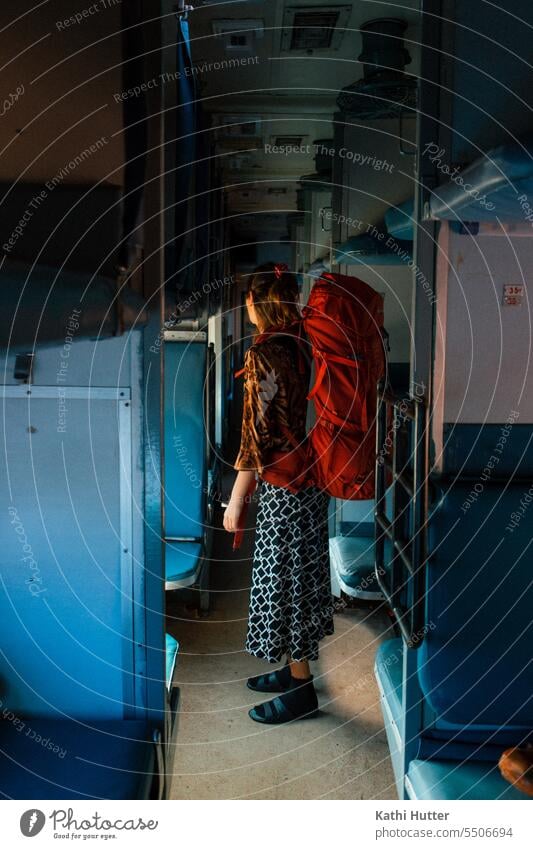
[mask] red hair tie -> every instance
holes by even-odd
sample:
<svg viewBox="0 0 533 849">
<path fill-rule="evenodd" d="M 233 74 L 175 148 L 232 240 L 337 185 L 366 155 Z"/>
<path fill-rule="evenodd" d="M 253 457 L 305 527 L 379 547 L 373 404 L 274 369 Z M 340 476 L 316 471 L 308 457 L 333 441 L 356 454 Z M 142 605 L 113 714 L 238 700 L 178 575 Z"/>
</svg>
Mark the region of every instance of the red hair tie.
<svg viewBox="0 0 533 849">
<path fill-rule="evenodd" d="M 289 270 L 287 264 L 283 263 L 276 263 L 274 266 L 274 273 L 277 279 L 280 279 L 283 273 Z"/>
</svg>

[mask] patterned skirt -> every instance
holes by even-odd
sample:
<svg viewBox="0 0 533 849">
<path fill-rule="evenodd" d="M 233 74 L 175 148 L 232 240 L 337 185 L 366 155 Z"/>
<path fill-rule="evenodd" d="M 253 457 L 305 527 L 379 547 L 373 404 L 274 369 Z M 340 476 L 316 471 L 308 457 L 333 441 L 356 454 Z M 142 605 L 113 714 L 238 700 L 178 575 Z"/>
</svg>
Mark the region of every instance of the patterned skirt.
<svg viewBox="0 0 533 849">
<path fill-rule="evenodd" d="M 313 486 L 292 494 L 288 489 L 262 481 L 258 503 L 248 630 L 245 649 L 249 654 L 277 663 L 288 653 L 293 660 L 316 660 L 318 656 L 318 644 L 323 637 L 334 633 L 330 573 L 328 527 L 328 494 Z"/>
</svg>

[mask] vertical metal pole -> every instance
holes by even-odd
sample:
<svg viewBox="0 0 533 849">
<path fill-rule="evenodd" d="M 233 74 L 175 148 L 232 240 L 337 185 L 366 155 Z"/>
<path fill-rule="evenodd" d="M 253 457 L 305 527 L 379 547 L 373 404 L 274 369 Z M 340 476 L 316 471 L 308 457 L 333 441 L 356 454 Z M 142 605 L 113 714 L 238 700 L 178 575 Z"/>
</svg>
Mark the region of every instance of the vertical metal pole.
<svg viewBox="0 0 533 849">
<path fill-rule="evenodd" d="M 377 516 L 384 512 L 385 498 L 385 441 L 387 413 L 387 406 L 383 394 L 384 384 L 380 380 L 377 393 L 378 405 L 376 427 L 376 459 L 375 482 L 375 512 Z M 380 577 L 383 573 L 385 556 L 385 534 L 378 521 L 375 520 L 375 565 L 376 577 L 379 585 Z"/>
<path fill-rule="evenodd" d="M 412 397 L 423 397 L 428 403 L 430 396 L 433 348 L 434 286 L 436 223 L 423 220 L 425 206 L 430 191 L 437 183 L 437 168 L 425 151 L 429 144 L 439 143 L 442 138 L 442 128 L 439 122 L 441 99 L 440 84 L 441 68 L 441 58 L 439 50 L 441 39 L 441 0 L 424 0 L 422 7 L 421 48 L 421 61 L 417 131 L 417 146 L 416 169 L 417 185 L 414 214 L 417 225 L 415 229 L 414 250 L 415 261 L 413 295 L 410 393 Z"/>
<path fill-rule="evenodd" d="M 412 454 L 413 458 L 413 497 L 411 505 L 412 519 L 411 552 L 413 575 L 408 579 L 411 587 L 410 609 L 411 633 L 418 641 L 411 647 L 404 642 L 403 649 L 403 674 L 401 736 L 403 742 L 402 761 L 403 780 L 400 789 L 400 798 L 408 798 L 405 779 L 411 760 L 417 756 L 419 747 L 419 738 L 423 723 L 423 697 L 418 678 L 418 654 L 415 648 L 419 646 L 422 635 L 420 631 L 424 618 L 424 584 L 422 576 L 425 565 L 422 558 L 423 548 L 421 535 L 424 531 L 422 526 L 424 502 L 423 495 L 425 487 L 425 445 L 424 434 L 421 434 L 421 424 L 425 409 L 421 402 L 415 402 L 415 418 L 411 425 L 413 436 Z"/>
<path fill-rule="evenodd" d="M 163 212 L 164 208 L 162 86 L 155 86 L 147 89 L 147 125 L 148 145 L 144 197 L 144 294 L 151 312 L 151 318 L 144 331 L 144 457 L 145 491 L 144 515 L 145 519 L 145 587 L 147 670 L 146 692 L 148 717 L 153 722 L 164 723 L 165 709 L 165 591 L 163 549 L 162 504 L 163 442 L 162 436 L 164 351 L 161 336 L 164 318 L 164 264 L 163 260 L 164 226 Z M 159 0 L 142 0 L 142 9 L 146 79 L 159 78 L 161 71 L 161 5 Z"/>
<path fill-rule="evenodd" d="M 424 624 L 424 615 L 425 601 L 422 586 L 422 576 L 424 565 L 422 560 L 424 525 L 423 509 L 424 505 L 425 475 L 424 450 L 425 446 L 425 435 L 422 431 L 424 406 L 418 401 L 415 408 L 415 418 L 413 432 L 413 474 L 414 492 L 412 506 L 412 564 L 413 568 L 412 587 L 412 632 L 420 638 L 419 632 Z"/>
<path fill-rule="evenodd" d="M 415 260 L 412 315 L 413 327 L 411 358 L 410 391 L 411 397 L 423 400 L 430 411 L 432 388 L 434 314 L 435 308 L 435 288 L 436 222 L 422 220 L 430 190 L 437 184 L 438 171 L 427 154 L 427 146 L 432 143 L 443 143 L 441 116 L 442 94 L 440 86 L 443 68 L 442 45 L 442 0 L 424 0 L 421 4 L 422 25 L 421 30 L 421 53 L 417 139 L 415 213 L 416 223 L 414 249 Z M 405 779 L 411 760 L 418 754 L 420 733 L 423 725 L 423 702 L 418 679 L 418 653 L 404 645 L 401 734 L 403 743 L 402 760 L 403 779 L 400 796 L 406 799 Z M 413 479 L 415 500 L 412 506 L 414 531 L 412 553 L 414 568 L 413 589 L 418 591 L 418 598 L 412 601 L 420 604 L 420 566 L 425 556 L 421 534 L 426 532 L 421 527 L 421 506 L 426 517 L 426 481 L 420 478 L 426 475 L 426 454 L 419 454 L 420 443 L 427 447 L 426 437 L 427 425 L 424 421 L 424 434 L 421 440 L 420 425 L 421 413 L 425 408 L 417 403 L 414 431 L 414 457 Z M 420 611 L 418 607 L 418 613 L 413 612 L 413 623 L 417 622 Z"/>
<path fill-rule="evenodd" d="M 392 441 L 393 445 L 392 452 L 392 526 L 391 530 L 392 552 L 391 575 L 391 594 L 393 610 L 400 609 L 400 591 L 401 587 L 400 572 L 405 571 L 396 547 L 398 534 L 399 494 L 400 485 L 397 480 L 398 466 L 398 448 L 399 412 L 395 403 L 393 406 Z M 407 574 L 407 582 L 410 577 Z"/>
</svg>

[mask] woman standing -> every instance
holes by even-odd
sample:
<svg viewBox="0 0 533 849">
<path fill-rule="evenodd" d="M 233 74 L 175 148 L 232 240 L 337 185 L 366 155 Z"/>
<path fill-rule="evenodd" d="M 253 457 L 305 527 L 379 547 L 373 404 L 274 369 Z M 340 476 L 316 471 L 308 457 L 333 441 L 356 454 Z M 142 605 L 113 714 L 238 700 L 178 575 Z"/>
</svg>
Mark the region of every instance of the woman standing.
<svg viewBox="0 0 533 849">
<path fill-rule="evenodd" d="M 333 633 L 333 609 L 330 584 L 328 526 L 328 495 L 308 482 L 304 446 L 306 428 L 307 398 L 310 370 L 304 339 L 299 335 L 300 325 L 297 279 L 281 266 L 270 264 L 259 267 L 250 279 L 246 299 L 248 316 L 259 331 L 245 357 L 244 407 L 240 450 L 234 467 L 238 472 L 224 519 L 224 529 L 234 533 L 239 527 L 246 496 L 257 474 L 260 483 L 246 651 L 272 663 L 278 663 L 286 656 L 285 666 L 270 673 L 248 679 L 248 685 L 252 690 L 280 695 L 251 709 L 249 715 L 254 721 L 275 724 L 316 715 L 318 704 L 308 661 L 317 660 L 319 640 Z"/>
</svg>

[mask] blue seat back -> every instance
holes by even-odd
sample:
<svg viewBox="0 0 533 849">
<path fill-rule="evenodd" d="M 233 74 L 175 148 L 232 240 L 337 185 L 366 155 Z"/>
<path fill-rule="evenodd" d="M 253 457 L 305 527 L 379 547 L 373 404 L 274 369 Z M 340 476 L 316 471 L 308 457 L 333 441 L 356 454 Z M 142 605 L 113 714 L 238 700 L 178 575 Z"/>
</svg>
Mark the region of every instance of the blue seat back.
<svg viewBox="0 0 533 849">
<path fill-rule="evenodd" d="M 528 488 L 517 483 L 505 488 L 476 481 L 450 485 L 448 489 L 437 492 L 429 522 L 429 560 L 427 572 L 427 622 L 430 627 L 417 654 L 419 680 L 427 702 L 435 713 L 436 725 L 496 729 L 520 727 L 530 731 L 533 727 L 533 662 L 531 649 L 533 633 L 533 594 L 531 576 L 531 517 L 525 516 L 512 531 L 509 525 Z"/>
<path fill-rule="evenodd" d="M 411 198 L 396 206 L 390 207 L 385 214 L 384 219 L 387 231 L 391 235 L 396 239 L 405 240 L 413 240 L 414 236 L 414 200 Z"/>
<path fill-rule="evenodd" d="M 132 406 L 120 398 L 118 389 L 97 389 L 89 403 L 86 388 L 75 389 L 63 401 L 56 386 L 33 386 L 29 398 L 25 386 L 4 388 L 4 412 L 0 426 L 0 503 L 2 546 L 0 556 L 0 697 L 3 706 L 22 716 L 63 716 L 112 719 L 123 717 L 125 706 L 132 703 L 134 657 L 131 559 L 131 524 L 125 508 L 131 497 L 131 480 L 127 468 L 131 463 L 131 444 L 127 436 Z M 64 425 L 57 425 L 62 403 L 65 408 Z"/>
<path fill-rule="evenodd" d="M 205 517 L 206 489 L 206 434 L 204 418 L 204 404 L 207 348 L 204 334 L 197 334 L 195 340 L 171 341 L 165 342 L 165 422 L 164 444 L 165 450 L 165 537 L 202 537 Z"/>
</svg>

